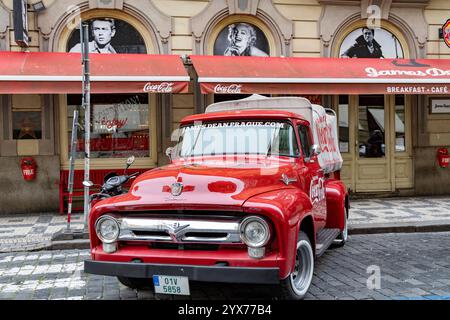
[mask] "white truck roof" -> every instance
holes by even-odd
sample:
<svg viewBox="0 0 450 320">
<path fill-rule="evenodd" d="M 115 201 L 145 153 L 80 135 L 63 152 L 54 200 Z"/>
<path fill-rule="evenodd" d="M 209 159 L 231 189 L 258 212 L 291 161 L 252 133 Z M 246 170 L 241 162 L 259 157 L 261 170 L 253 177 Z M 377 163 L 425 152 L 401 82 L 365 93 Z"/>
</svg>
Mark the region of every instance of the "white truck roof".
<svg viewBox="0 0 450 320">
<path fill-rule="evenodd" d="M 308 99 L 300 97 L 267 97 L 259 95 L 253 95 L 246 98 L 238 100 L 227 101 L 211 104 L 206 108 L 205 113 L 245 110 L 274 110 L 287 111 L 301 115 L 305 119 L 310 123 L 312 127 L 314 144 L 320 145 L 321 151 L 318 157 L 320 166 L 327 173 L 340 170 L 343 162 L 339 149 L 339 143 L 337 127 L 337 118 L 335 112 L 331 109 L 327 109 L 322 106 L 316 104 L 312 104 Z"/>
<path fill-rule="evenodd" d="M 255 94 L 244 99 L 220 102 L 209 105 L 206 109 L 204 113 L 219 112 L 241 110 L 278 110 L 292 112 L 300 115 L 311 123 L 312 123 L 312 110 L 313 105 L 308 99 L 300 97 L 267 97 Z"/>
</svg>

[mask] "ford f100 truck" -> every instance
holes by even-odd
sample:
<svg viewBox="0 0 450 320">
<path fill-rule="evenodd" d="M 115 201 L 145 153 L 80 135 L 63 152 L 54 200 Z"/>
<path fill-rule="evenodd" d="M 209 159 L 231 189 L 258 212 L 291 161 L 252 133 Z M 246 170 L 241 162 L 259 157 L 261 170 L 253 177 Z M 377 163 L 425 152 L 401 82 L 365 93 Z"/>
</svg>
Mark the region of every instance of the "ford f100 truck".
<svg viewBox="0 0 450 320">
<path fill-rule="evenodd" d="M 96 203 L 91 210 L 89 217 L 89 229 L 91 245 L 91 259 L 85 261 L 85 272 L 99 275 L 116 276 L 122 284 L 132 288 L 154 287 L 156 293 L 189 295 L 189 281 L 226 282 L 250 284 L 271 284 L 279 287 L 273 294 L 285 299 L 303 299 L 311 284 L 316 259 L 331 245 L 342 246 L 347 240 L 347 222 L 349 210 L 349 201 L 346 186 L 338 179 L 343 160 L 338 148 L 336 116 L 333 112 L 300 97 L 273 97 L 252 96 L 241 100 L 221 102 L 210 105 L 203 114 L 192 115 L 183 119 L 177 133 L 176 145 L 168 151 L 170 164 L 147 171 L 136 178 L 128 192 Z"/>
</svg>

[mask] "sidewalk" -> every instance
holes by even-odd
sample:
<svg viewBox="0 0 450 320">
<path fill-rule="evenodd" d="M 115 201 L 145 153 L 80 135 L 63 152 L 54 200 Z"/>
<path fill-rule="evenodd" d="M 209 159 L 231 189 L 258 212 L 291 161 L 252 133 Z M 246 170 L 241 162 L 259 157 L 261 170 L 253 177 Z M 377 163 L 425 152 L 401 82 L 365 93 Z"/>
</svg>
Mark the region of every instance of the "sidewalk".
<svg viewBox="0 0 450 320">
<path fill-rule="evenodd" d="M 450 196 L 441 196 L 437 197 L 411 197 L 374 199 L 354 200 L 350 204 L 349 234 L 355 234 L 384 233 L 395 232 L 415 232 L 450 231 Z"/>
<path fill-rule="evenodd" d="M 51 239 L 54 234 L 59 231 L 66 228 L 67 224 L 67 216 L 56 213 L 37 213 L 35 214 L 19 214 L 4 216 L 0 216 L 0 253 L 4 252 L 21 251 L 34 251 L 51 248 L 52 244 Z M 71 219 L 71 230 L 83 230 L 83 214 L 72 214 Z"/>
<path fill-rule="evenodd" d="M 396 232 L 415 232 L 450 231 L 450 196 L 443 197 L 420 197 L 398 198 L 370 199 L 351 201 L 349 225 L 349 234 L 385 233 Z M 66 216 L 55 213 L 35 214 L 0 216 L 0 252 L 25 251 L 32 251 L 46 249 L 55 249 L 70 248 L 71 244 L 88 248 L 88 240 L 71 241 L 52 243 L 52 236 L 57 232 L 66 228 Z M 72 214 L 71 230 L 83 230 L 83 214 Z"/>
</svg>

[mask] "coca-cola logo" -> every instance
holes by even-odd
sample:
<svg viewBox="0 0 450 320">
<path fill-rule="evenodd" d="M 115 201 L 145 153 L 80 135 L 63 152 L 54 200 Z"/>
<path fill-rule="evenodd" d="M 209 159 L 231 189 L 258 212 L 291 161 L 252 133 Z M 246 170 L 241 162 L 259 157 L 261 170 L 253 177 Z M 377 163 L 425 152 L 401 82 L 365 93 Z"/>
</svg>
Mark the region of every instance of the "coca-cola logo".
<svg viewBox="0 0 450 320">
<path fill-rule="evenodd" d="M 147 83 L 144 87 L 144 92 L 157 93 L 169 93 L 173 92 L 173 87 L 174 83 L 165 82 L 157 84 L 149 83 Z"/>
<path fill-rule="evenodd" d="M 324 179 L 321 177 L 316 176 L 311 180 L 310 187 L 310 198 L 312 203 L 321 202 L 319 201 L 325 200 L 325 192 Z"/>
<path fill-rule="evenodd" d="M 108 130 L 112 129 L 113 128 L 119 129 L 123 128 L 126 124 L 129 118 L 121 119 L 118 118 L 108 119 L 104 117 L 100 120 L 101 128 L 105 128 Z"/>
<path fill-rule="evenodd" d="M 237 94 L 241 93 L 241 91 L 242 85 L 235 84 L 227 85 L 217 84 L 214 88 L 214 93 L 220 93 Z"/>
</svg>

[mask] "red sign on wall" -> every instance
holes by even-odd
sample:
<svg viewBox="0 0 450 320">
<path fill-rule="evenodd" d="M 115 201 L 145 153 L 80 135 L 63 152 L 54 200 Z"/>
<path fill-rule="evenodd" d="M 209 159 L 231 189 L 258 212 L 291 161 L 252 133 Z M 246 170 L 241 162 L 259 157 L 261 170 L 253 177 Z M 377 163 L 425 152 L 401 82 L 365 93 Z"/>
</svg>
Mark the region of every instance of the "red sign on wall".
<svg viewBox="0 0 450 320">
<path fill-rule="evenodd" d="M 450 19 L 448 19 L 444 25 L 443 24 L 442 31 L 443 37 L 445 42 L 448 47 L 450 47 Z"/>
</svg>

